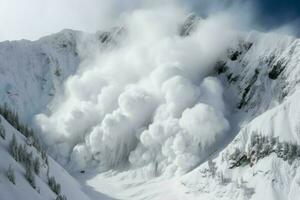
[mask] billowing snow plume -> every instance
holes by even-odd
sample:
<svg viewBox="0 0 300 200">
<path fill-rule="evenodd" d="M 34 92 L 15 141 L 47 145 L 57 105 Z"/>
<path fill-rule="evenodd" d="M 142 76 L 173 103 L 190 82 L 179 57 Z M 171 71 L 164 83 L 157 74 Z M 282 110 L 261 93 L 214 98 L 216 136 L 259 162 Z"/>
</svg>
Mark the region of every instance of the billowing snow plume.
<svg viewBox="0 0 300 200">
<path fill-rule="evenodd" d="M 131 13 L 124 15 L 124 29 L 120 41 L 111 48 L 92 51 L 87 52 L 86 45 L 81 44 L 80 55 L 85 55 L 77 74 L 71 77 L 66 81 L 63 95 L 57 95 L 50 108 L 50 114 L 40 114 L 36 116 L 37 123 L 40 127 L 49 146 L 58 154 L 64 158 L 71 159 L 71 164 L 77 168 L 85 168 L 89 162 L 97 163 L 105 167 L 113 167 L 123 162 L 129 162 L 134 167 L 145 167 L 150 173 L 157 174 L 163 173 L 172 174 L 180 174 L 193 168 L 214 151 L 215 143 L 219 142 L 226 137 L 226 133 L 229 129 L 229 124 L 226 118 L 227 112 L 223 99 L 223 89 L 219 80 L 211 75 L 216 61 L 226 55 L 227 49 L 236 45 L 236 29 L 238 19 L 227 13 L 220 13 L 199 21 L 187 36 L 180 35 L 180 28 L 188 14 L 179 6 L 136 10 Z"/>
</svg>

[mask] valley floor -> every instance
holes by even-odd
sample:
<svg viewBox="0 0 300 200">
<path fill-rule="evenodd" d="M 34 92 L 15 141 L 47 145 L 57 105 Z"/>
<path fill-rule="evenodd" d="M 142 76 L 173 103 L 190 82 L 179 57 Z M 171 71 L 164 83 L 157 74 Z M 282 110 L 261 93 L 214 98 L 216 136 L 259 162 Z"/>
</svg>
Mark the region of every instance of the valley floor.
<svg viewBox="0 0 300 200">
<path fill-rule="evenodd" d="M 135 176 L 134 172 L 126 172 L 117 174 L 112 171 L 108 171 L 110 172 L 100 173 L 101 174 L 96 173 L 78 174 L 74 176 L 84 185 L 86 193 L 91 195 L 90 196 L 93 200 L 99 199 L 103 200 L 120 199 L 136 200 L 145 199 L 158 200 L 162 199 L 167 200 L 180 200 L 184 199 L 188 200 L 199 199 L 194 196 L 188 193 L 183 185 L 178 178 L 165 179 L 161 178 L 156 178 L 149 180 L 141 178 L 132 178 Z M 104 194 L 108 196 L 104 196 Z"/>
</svg>

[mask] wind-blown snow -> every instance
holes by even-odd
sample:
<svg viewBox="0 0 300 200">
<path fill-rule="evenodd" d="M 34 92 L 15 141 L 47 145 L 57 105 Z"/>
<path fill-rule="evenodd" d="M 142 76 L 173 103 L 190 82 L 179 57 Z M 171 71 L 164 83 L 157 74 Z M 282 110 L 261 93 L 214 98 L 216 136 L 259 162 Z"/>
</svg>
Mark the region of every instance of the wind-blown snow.
<svg viewBox="0 0 300 200">
<path fill-rule="evenodd" d="M 235 30 L 238 26 L 234 17 L 226 12 L 213 16 L 199 22 L 187 38 L 179 35 L 179 30 L 186 15 L 185 11 L 178 7 L 174 6 L 169 8 L 162 8 L 147 10 L 137 10 L 124 18 L 125 30 L 121 35 L 122 39 L 113 47 L 96 53 L 82 61 L 77 74 L 71 77 L 66 81 L 63 95 L 58 95 L 50 114 L 41 114 L 36 117 L 37 123 L 40 127 L 48 145 L 53 147 L 59 155 L 67 159 L 71 154 L 71 161 L 76 168 L 84 168 L 88 163 L 96 161 L 105 167 L 113 167 L 123 161 L 129 161 L 134 166 L 147 166 L 150 173 L 161 173 L 167 171 L 171 173 L 182 173 L 191 169 L 204 159 L 214 150 L 213 146 L 223 138 L 229 129 L 229 124 L 226 118 L 228 114 L 222 95 L 222 85 L 217 78 L 209 77 L 213 71 L 216 61 L 226 56 L 228 48 L 234 47 L 237 43 L 238 34 Z M 85 55 L 85 49 L 80 49 L 80 53 Z"/>
</svg>

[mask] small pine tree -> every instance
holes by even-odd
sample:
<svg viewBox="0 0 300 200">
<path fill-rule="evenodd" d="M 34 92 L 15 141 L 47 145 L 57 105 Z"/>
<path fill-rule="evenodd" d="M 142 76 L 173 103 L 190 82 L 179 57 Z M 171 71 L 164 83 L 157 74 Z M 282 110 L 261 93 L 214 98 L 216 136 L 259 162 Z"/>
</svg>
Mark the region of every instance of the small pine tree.
<svg viewBox="0 0 300 200">
<path fill-rule="evenodd" d="M 284 155 L 282 155 L 284 160 L 287 160 L 289 151 L 289 144 L 286 142 L 284 142 L 283 145 L 282 154 Z"/>
<path fill-rule="evenodd" d="M 17 143 L 15 133 L 12 137 L 12 140 L 10 142 L 10 146 L 9 144 L 11 151 L 13 148 L 11 147 L 14 147 Z"/>
<path fill-rule="evenodd" d="M 6 173 L 6 175 L 9 181 L 13 183 L 15 185 L 16 184 L 15 179 L 15 174 L 13 169 L 11 165 L 9 165 L 9 167 Z"/>
<path fill-rule="evenodd" d="M 0 137 L 5 140 L 6 139 L 6 133 L 5 133 L 5 129 L 4 129 L 2 124 L 0 124 Z M 0 121 L 1 122 L 1 120 Z M 1 119 L 1 118 L 0 118 Z"/>
<path fill-rule="evenodd" d="M 18 154 L 18 145 L 15 134 L 14 134 L 11 141 L 9 145 L 9 147 L 11 154 L 16 161 L 19 161 Z"/>
<path fill-rule="evenodd" d="M 42 145 L 40 141 L 37 137 L 33 135 L 32 138 L 33 136 L 33 145 L 36 149 L 38 152 L 42 152 Z"/>
<path fill-rule="evenodd" d="M 47 154 L 46 157 L 45 162 L 49 169 L 49 162 Z"/>
<path fill-rule="evenodd" d="M 27 152 L 27 150 L 26 145 L 23 145 L 19 144 L 17 150 L 18 150 L 17 152 L 19 160 L 19 161 L 24 163 L 26 158 Z"/>
<path fill-rule="evenodd" d="M 278 141 L 276 147 L 276 151 L 275 149 L 276 154 L 280 155 L 282 153 L 282 149 L 283 147 L 282 143 Z"/>
<path fill-rule="evenodd" d="M 256 151 L 256 155 L 259 159 L 261 157 L 263 152 L 260 151 L 263 149 L 263 139 L 262 135 L 258 135 L 257 138 Z"/>
<path fill-rule="evenodd" d="M 290 160 L 294 159 L 297 153 L 297 145 L 293 144 L 290 144 L 289 147 L 288 155 L 288 159 Z"/>
<path fill-rule="evenodd" d="M 48 184 L 52 191 L 58 195 L 58 193 L 59 195 L 61 191 L 61 187 L 60 184 L 56 182 L 55 178 L 52 176 L 53 177 L 49 177 L 48 180 Z"/>
<path fill-rule="evenodd" d="M 250 145 L 253 147 L 255 144 L 259 143 L 258 142 L 258 136 L 257 132 L 253 132 L 251 135 L 251 141 L 250 139 L 251 143 Z"/>
<path fill-rule="evenodd" d="M 300 157 L 300 146 L 297 146 L 296 155 L 298 157 Z"/>
<path fill-rule="evenodd" d="M 39 175 L 40 171 L 40 162 L 38 157 L 37 156 L 34 160 L 33 164 L 34 168 L 34 173 L 35 171 L 36 175 Z"/>
<path fill-rule="evenodd" d="M 32 152 L 30 153 L 26 153 L 25 159 L 24 163 L 27 168 L 29 168 L 33 169 L 34 165 L 33 164 L 34 160 L 33 159 Z"/>
<path fill-rule="evenodd" d="M 41 156 L 44 161 L 45 161 L 47 155 L 45 150 L 42 150 L 41 152 Z"/>
<path fill-rule="evenodd" d="M 49 163 L 47 154 L 45 150 L 42 150 L 41 153 L 42 161 L 43 159 L 45 163 L 48 167 Z"/>
<path fill-rule="evenodd" d="M 56 183 L 55 188 L 55 192 L 56 194 L 60 194 L 61 190 L 61 185 L 58 183 Z"/>
<path fill-rule="evenodd" d="M 277 143 L 277 139 L 273 137 L 271 137 L 270 140 L 270 144 L 273 150 L 274 147 Z"/>
<path fill-rule="evenodd" d="M 56 199 L 57 200 L 67 200 L 66 196 L 65 196 L 61 194 L 59 194 Z"/>
<path fill-rule="evenodd" d="M 33 188 L 36 188 L 35 176 L 32 169 L 29 165 L 26 165 L 25 169 L 26 167 L 25 177 L 30 184 Z"/>
<path fill-rule="evenodd" d="M 216 167 L 216 163 L 214 162 L 210 159 L 208 161 L 209 172 L 210 171 L 212 175 L 212 177 L 215 177 L 217 168 Z"/>
<path fill-rule="evenodd" d="M 61 77 L 61 71 L 59 67 L 56 67 L 56 69 L 54 73 L 55 75 L 59 77 L 60 75 Z"/>
</svg>

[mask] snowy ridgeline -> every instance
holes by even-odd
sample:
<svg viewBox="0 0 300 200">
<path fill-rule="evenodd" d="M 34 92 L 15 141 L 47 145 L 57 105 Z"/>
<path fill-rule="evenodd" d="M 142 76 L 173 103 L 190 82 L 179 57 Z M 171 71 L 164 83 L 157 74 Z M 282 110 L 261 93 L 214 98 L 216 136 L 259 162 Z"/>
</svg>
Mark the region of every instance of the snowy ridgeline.
<svg viewBox="0 0 300 200">
<path fill-rule="evenodd" d="M 88 55 L 83 54 L 79 54 L 80 49 L 84 49 L 86 54 L 90 51 L 95 51 L 106 46 L 105 44 L 109 42 L 113 43 L 113 39 L 109 32 L 101 32 L 94 34 L 88 34 L 78 31 L 68 30 L 64 30 L 56 34 L 42 38 L 36 41 L 20 40 L 22 41 L 8 41 L 0 42 L 0 92 L 0 101 L 2 106 L 5 102 L 13 110 L 17 110 L 21 120 L 30 123 L 34 115 L 43 111 L 47 112 L 47 106 L 56 94 L 61 93 L 63 81 L 76 72 L 80 63 L 81 59 Z M 77 41 L 85 41 L 81 47 L 82 42 Z"/>
<path fill-rule="evenodd" d="M 81 190 L 80 186 L 78 184 L 67 172 L 48 156 L 41 146 L 36 148 L 38 141 L 32 137 L 31 133 L 25 137 L 25 134 L 22 134 L 15 129 L 21 126 L 14 127 L 10 124 L 0 115 L 0 155 L 1 159 L 0 166 L 0 190 L 1 198 L 6 200 L 25 199 L 47 199 L 51 200 L 82 199 L 89 199 Z"/>
</svg>

